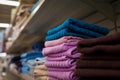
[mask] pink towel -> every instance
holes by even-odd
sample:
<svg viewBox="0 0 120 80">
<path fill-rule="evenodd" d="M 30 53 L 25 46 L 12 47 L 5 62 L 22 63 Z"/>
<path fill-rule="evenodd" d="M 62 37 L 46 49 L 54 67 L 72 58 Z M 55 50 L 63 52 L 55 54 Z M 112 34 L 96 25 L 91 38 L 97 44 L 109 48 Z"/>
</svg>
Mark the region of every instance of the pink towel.
<svg viewBox="0 0 120 80">
<path fill-rule="evenodd" d="M 67 43 L 78 40 L 82 40 L 82 38 L 78 37 L 68 36 L 64 36 L 64 37 L 54 40 L 50 41 L 46 41 L 45 43 L 45 47 L 50 47 L 62 44 L 63 43 Z"/>
<path fill-rule="evenodd" d="M 52 77 L 56 78 L 56 80 L 76 80 L 76 78 L 74 74 L 74 71 L 69 71 L 63 72 L 59 71 L 55 72 L 57 71 L 49 71 L 48 74 L 51 78 Z"/>
<path fill-rule="evenodd" d="M 67 59 L 69 60 L 61 61 L 46 61 L 45 64 L 49 69 L 49 67 L 58 68 L 68 68 L 76 64 L 76 60 L 72 59 Z"/>
<path fill-rule="evenodd" d="M 53 68 L 51 67 L 47 69 L 50 71 L 62 71 L 60 72 L 64 71 L 62 72 L 67 71 L 71 71 L 75 70 L 76 66 L 77 65 L 74 65 L 68 68 Z"/>
<path fill-rule="evenodd" d="M 53 54 L 52 54 L 47 57 L 52 58 L 53 58 L 52 61 L 55 57 L 58 58 L 64 58 L 61 56 L 66 56 L 68 59 L 68 57 L 71 58 L 75 58 L 76 59 L 80 57 L 81 53 L 78 53 L 77 48 L 75 47 L 71 47 L 71 48 L 64 52 Z M 50 59 L 49 58 L 49 60 L 50 60 Z M 56 59 L 55 58 L 55 60 L 56 60 Z"/>
<path fill-rule="evenodd" d="M 68 59 L 70 59 L 66 56 L 62 56 L 60 57 L 48 57 L 46 58 L 48 62 L 49 61 L 64 61 Z"/>
<path fill-rule="evenodd" d="M 44 56 L 47 56 L 53 54 L 62 52 L 66 51 L 72 47 L 77 45 L 78 41 L 74 42 L 64 43 L 63 44 L 52 47 L 48 47 L 43 49 L 42 52 Z"/>
</svg>

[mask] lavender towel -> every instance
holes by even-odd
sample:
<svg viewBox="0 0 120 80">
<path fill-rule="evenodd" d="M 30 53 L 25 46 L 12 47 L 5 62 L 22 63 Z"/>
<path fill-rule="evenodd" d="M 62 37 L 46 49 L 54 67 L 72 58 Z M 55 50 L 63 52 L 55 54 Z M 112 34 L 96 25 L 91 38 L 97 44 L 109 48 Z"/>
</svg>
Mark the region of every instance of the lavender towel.
<svg viewBox="0 0 120 80">
<path fill-rule="evenodd" d="M 77 28 L 82 28 L 95 32 L 105 35 L 108 34 L 109 31 L 110 30 L 104 27 L 98 26 L 93 24 L 89 24 L 83 21 L 78 20 L 74 18 L 69 18 L 67 19 L 66 19 L 64 23 L 55 28 L 52 29 L 47 32 L 48 36 L 49 35 L 53 34 L 64 28 L 69 28 L 75 31 L 79 29 Z M 74 25 L 74 27 L 70 26 L 73 25 Z"/>
<path fill-rule="evenodd" d="M 61 30 L 56 33 L 55 34 L 46 36 L 45 40 L 46 38 L 46 42 L 47 41 L 58 39 L 64 36 L 74 36 L 84 38 L 95 38 L 93 37 L 82 34 L 78 34 L 77 32 L 73 32 L 72 30 L 67 29 L 63 29 Z"/>
<path fill-rule="evenodd" d="M 58 71 L 57 72 L 55 71 L 48 71 L 48 75 L 51 77 L 57 78 L 55 79 L 58 80 L 76 80 L 76 78 L 73 71 L 62 72 Z"/>
<path fill-rule="evenodd" d="M 53 68 L 51 67 L 47 69 L 50 71 L 61 71 L 62 72 L 67 71 L 71 71 L 75 70 L 76 66 L 77 65 L 74 65 L 68 68 Z"/>
<path fill-rule="evenodd" d="M 78 40 L 82 40 L 83 39 L 79 37 L 69 36 L 64 36 L 64 37 L 54 40 L 50 41 L 46 41 L 45 43 L 45 47 L 50 47 L 62 44 L 63 43 L 67 43 Z"/>
<path fill-rule="evenodd" d="M 60 68 L 68 68 L 76 64 L 76 60 L 72 59 L 67 59 L 69 60 L 61 61 L 46 61 L 45 64 L 49 69 L 49 67 Z"/>
<path fill-rule="evenodd" d="M 74 42 L 66 43 L 63 43 L 63 44 L 52 47 L 50 47 L 44 48 L 42 52 L 44 56 L 49 56 L 47 55 L 58 53 L 63 52 L 67 50 L 73 46 L 76 46 L 78 41 Z"/>
<path fill-rule="evenodd" d="M 63 60 L 63 58 L 65 58 L 78 59 L 80 57 L 81 53 L 78 53 L 77 48 L 75 47 L 71 47 L 71 48 L 64 52 L 60 53 L 53 54 L 49 55 L 47 59 L 49 58 L 49 60 L 53 60 L 54 59 L 55 60 Z M 62 57 L 63 56 L 65 57 Z M 53 58 L 53 59 L 52 59 L 52 58 Z"/>
</svg>

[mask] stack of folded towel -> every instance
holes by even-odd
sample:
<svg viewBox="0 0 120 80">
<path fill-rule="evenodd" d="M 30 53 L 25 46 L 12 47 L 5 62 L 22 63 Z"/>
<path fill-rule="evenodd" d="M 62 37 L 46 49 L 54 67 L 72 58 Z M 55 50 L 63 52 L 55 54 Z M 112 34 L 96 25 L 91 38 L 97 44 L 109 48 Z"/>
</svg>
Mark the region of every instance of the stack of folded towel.
<svg viewBox="0 0 120 80">
<path fill-rule="evenodd" d="M 48 72 L 49 80 L 74 80 L 77 78 L 74 76 L 74 72 L 76 65 L 76 59 L 78 59 L 80 55 L 76 50 L 77 50 L 77 47 L 76 47 L 79 40 L 83 40 L 82 39 L 78 37 L 69 36 L 65 36 L 61 38 L 56 40 L 48 41 L 45 42 L 45 47 L 42 52 L 44 56 L 47 56 L 47 59 L 46 57 L 47 61 L 45 63 L 46 67 L 48 68 Z"/>
<path fill-rule="evenodd" d="M 32 60 L 38 58 L 38 57 L 43 58 L 44 57 L 41 52 L 28 52 L 21 55 L 21 61 L 22 65 L 21 69 L 22 73 L 28 74 L 31 70 L 32 66 L 31 68 L 32 64 L 30 64 L 31 59 Z M 34 64 L 33 66 L 35 66 Z M 33 62 L 31 62 L 31 63 L 32 63 Z M 31 65 L 31 66 L 30 67 L 30 65 Z M 29 60 L 30 60 L 30 61 L 29 61 Z"/>
<path fill-rule="evenodd" d="M 43 64 L 41 65 L 37 65 L 34 70 L 34 80 L 48 80 L 48 72 L 47 67 Z"/>
<path fill-rule="evenodd" d="M 55 28 L 52 29 L 47 32 L 47 37 L 46 38 L 47 42 L 49 40 L 54 40 L 64 36 L 75 36 L 83 38 L 94 38 L 103 36 L 109 33 L 109 30 L 106 28 L 92 24 L 89 24 L 85 22 L 78 20 L 77 20 L 73 18 L 69 18 L 65 20 L 65 22 Z"/>
<path fill-rule="evenodd" d="M 80 41 L 84 38 L 93 38 L 105 36 L 109 31 L 107 28 L 101 27 L 96 25 L 85 23 L 87 22 L 80 21 L 73 18 L 69 18 L 65 20 L 65 22 L 55 28 L 52 29 L 47 32 L 46 40 L 45 45 L 45 47 L 42 52 L 44 56 L 47 56 L 47 62 L 46 60 L 45 64 L 48 69 L 48 72 L 49 80 L 76 80 L 76 76 L 74 75 L 74 71 L 76 67 L 76 62 L 79 57 L 82 54 L 78 53 L 77 48 L 78 41 Z"/>
<path fill-rule="evenodd" d="M 85 39 L 81 41 L 79 41 L 77 48 L 77 49 L 81 54 L 81 55 L 77 61 L 77 67 L 75 71 L 76 76 L 78 76 L 78 80 L 120 80 L 120 53 L 119 55 L 120 51 L 120 32 L 117 32 L 113 33 L 103 37 L 91 39 Z"/>
</svg>

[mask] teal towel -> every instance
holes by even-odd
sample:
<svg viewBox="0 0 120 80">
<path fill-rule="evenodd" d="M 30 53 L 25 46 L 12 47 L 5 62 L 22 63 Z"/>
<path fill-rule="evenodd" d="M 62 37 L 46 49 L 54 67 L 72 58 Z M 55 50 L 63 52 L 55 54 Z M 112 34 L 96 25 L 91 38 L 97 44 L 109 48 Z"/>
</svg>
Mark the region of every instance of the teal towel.
<svg viewBox="0 0 120 80">
<path fill-rule="evenodd" d="M 92 38 L 90 37 L 85 35 L 79 34 L 76 33 L 71 31 L 72 30 L 65 29 L 63 29 L 59 31 L 55 34 L 48 36 L 46 36 L 46 41 L 48 41 L 58 39 L 64 36 L 74 36 L 84 38 Z"/>
<path fill-rule="evenodd" d="M 109 29 L 104 27 L 98 26 L 93 24 L 89 24 L 83 21 L 77 20 L 73 18 L 70 18 L 66 19 L 64 23 L 60 25 L 55 28 L 52 29 L 47 32 L 47 35 L 51 35 L 56 33 L 60 30 L 65 29 L 63 28 L 68 28 L 72 30 L 77 32 L 81 32 L 82 34 L 86 34 L 92 36 L 90 35 L 97 37 L 101 37 L 99 36 L 105 35 L 109 33 Z M 95 33 L 94 35 L 92 34 Z M 86 32 L 87 31 L 89 32 Z"/>
</svg>

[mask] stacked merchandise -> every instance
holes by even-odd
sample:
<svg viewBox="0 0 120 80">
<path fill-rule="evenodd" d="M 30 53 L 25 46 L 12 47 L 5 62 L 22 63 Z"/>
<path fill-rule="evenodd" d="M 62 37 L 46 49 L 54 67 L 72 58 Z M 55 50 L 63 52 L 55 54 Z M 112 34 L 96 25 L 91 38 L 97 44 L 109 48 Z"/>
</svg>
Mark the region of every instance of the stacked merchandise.
<svg viewBox="0 0 120 80">
<path fill-rule="evenodd" d="M 47 60 L 46 59 L 42 54 L 42 50 L 44 47 L 44 42 L 40 41 L 41 42 L 38 42 L 32 45 L 32 49 L 35 51 L 25 53 L 21 55 L 21 59 L 22 67 L 21 69 L 22 73 L 26 73 L 27 74 L 33 71 L 36 65 L 39 64 L 45 64 L 43 63 Z"/>
<path fill-rule="evenodd" d="M 38 65 L 35 67 L 34 74 L 34 80 L 48 80 L 48 72 L 47 68 L 43 63 L 42 65 Z"/>
<path fill-rule="evenodd" d="M 33 70 L 36 64 L 35 64 L 34 60 L 37 58 L 43 58 L 43 56 L 41 52 L 29 52 L 22 54 L 21 57 L 22 68 L 21 69 L 22 73 L 23 73 L 27 74 Z M 32 60 L 34 61 L 31 61 Z"/>
<path fill-rule="evenodd" d="M 76 61 L 80 56 L 82 54 L 78 53 L 77 48 L 78 41 L 81 41 L 83 37 L 84 38 L 95 38 L 104 36 L 110 31 L 106 28 L 102 27 L 91 24 L 86 23 L 82 21 L 77 20 L 73 18 L 68 18 L 64 23 L 48 31 L 47 34 L 46 38 L 45 47 L 42 52 L 44 56 L 47 56 L 47 62 L 46 60 L 45 65 L 48 69 L 48 72 L 49 80 L 76 80 L 76 76 L 74 75 L 74 71 L 76 67 Z"/>
<path fill-rule="evenodd" d="M 103 37 L 91 39 L 85 39 L 81 41 L 79 41 L 77 48 L 77 49 L 81 54 L 81 55 L 77 61 L 77 67 L 75 71 L 75 73 L 78 77 L 78 80 L 120 80 L 120 53 L 119 55 L 120 51 L 120 32 L 117 32 L 113 33 Z"/>
</svg>

